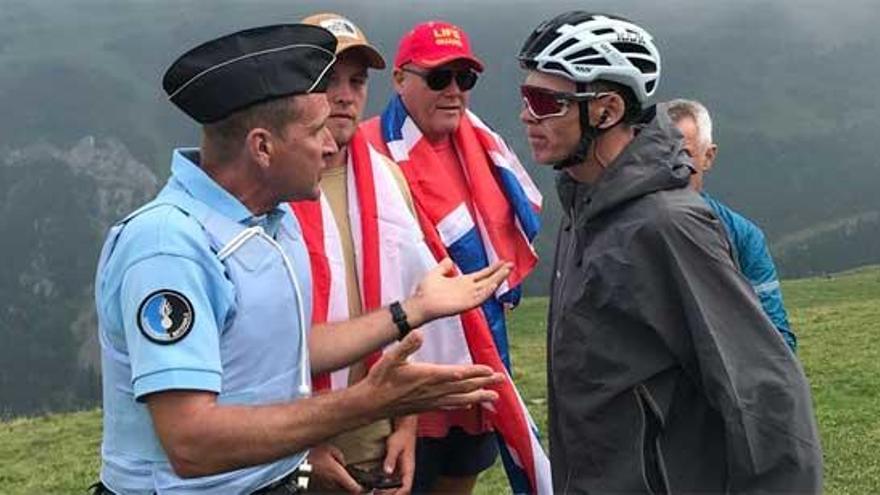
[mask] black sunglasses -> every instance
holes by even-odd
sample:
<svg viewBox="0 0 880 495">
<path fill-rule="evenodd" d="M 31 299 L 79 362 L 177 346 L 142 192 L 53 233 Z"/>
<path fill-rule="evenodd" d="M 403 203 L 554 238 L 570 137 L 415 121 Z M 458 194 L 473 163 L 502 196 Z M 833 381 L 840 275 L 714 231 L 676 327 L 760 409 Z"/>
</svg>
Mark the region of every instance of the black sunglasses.
<svg viewBox="0 0 880 495">
<path fill-rule="evenodd" d="M 474 71 L 470 69 L 459 70 L 445 69 L 435 69 L 425 72 L 420 71 L 406 67 L 402 67 L 401 70 L 418 76 L 425 80 L 428 87 L 434 91 L 441 91 L 450 85 L 453 79 L 461 91 L 470 91 L 475 85 L 478 79 L 478 74 Z"/>
</svg>

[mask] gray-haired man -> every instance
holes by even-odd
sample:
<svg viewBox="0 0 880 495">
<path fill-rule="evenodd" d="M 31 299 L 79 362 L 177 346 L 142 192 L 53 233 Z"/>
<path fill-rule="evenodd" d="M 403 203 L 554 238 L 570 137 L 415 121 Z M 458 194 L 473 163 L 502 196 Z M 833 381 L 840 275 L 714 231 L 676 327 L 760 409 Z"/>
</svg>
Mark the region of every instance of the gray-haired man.
<svg viewBox="0 0 880 495">
<path fill-rule="evenodd" d="M 731 209 L 704 191 L 704 174 L 711 169 L 717 154 L 717 145 L 713 142 L 711 116 L 704 105 L 694 100 L 677 99 L 668 103 L 668 113 L 684 137 L 684 144 L 693 161 L 694 169 L 690 179 L 692 188 L 699 192 L 724 225 L 733 254 L 740 270 L 750 283 L 758 296 L 765 313 L 793 352 L 797 351 L 797 338 L 790 326 L 784 305 L 776 268 L 763 233 L 757 225 L 741 214 Z"/>
</svg>

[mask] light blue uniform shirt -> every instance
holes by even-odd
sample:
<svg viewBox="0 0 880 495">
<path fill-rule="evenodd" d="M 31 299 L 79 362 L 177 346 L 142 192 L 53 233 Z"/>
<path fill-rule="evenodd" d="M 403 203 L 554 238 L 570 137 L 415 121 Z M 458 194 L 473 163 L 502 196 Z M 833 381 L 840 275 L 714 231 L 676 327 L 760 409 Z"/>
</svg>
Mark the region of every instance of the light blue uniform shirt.
<svg viewBox="0 0 880 495">
<path fill-rule="evenodd" d="M 146 394 L 177 389 L 217 392 L 220 404 L 265 404 L 297 399 L 297 385 L 308 383 L 307 355 L 300 322 L 310 322 L 311 283 L 308 257 L 298 224 L 286 205 L 256 219 L 246 207 L 197 167 L 198 153 L 195 149 L 174 151 L 170 179 L 158 197 L 111 229 L 102 252 L 95 287 L 102 355 L 104 403 L 104 429 L 101 480 L 117 493 L 248 493 L 286 475 L 300 464 L 305 452 L 264 465 L 193 479 L 181 479 L 175 475 L 156 436 L 143 398 Z M 247 227 L 257 224 L 275 240 L 252 236 L 222 261 L 217 254 Z"/>
</svg>

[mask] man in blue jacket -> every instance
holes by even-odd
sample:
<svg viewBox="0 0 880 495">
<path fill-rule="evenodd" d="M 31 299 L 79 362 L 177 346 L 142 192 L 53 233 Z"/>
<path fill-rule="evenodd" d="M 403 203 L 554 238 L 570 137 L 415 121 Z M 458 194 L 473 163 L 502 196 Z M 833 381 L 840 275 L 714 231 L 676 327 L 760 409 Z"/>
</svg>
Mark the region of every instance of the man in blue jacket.
<svg viewBox="0 0 880 495">
<path fill-rule="evenodd" d="M 717 153 L 717 147 L 712 138 L 712 121 L 707 109 L 699 101 L 677 99 L 669 102 L 668 113 L 684 137 L 684 144 L 691 156 L 695 168 L 691 178 L 691 187 L 698 191 L 722 222 L 728 237 L 733 256 L 740 270 L 752 286 L 758 296 L 764 311 L 791 350 L 797 352 L 797 338 L 790 326 L 784 305 L 776 269 L 764 235 L 760 228 L 747 218 L 726 206 L 703 191 L 703 176 L 712 166 Z"/>
</svg>

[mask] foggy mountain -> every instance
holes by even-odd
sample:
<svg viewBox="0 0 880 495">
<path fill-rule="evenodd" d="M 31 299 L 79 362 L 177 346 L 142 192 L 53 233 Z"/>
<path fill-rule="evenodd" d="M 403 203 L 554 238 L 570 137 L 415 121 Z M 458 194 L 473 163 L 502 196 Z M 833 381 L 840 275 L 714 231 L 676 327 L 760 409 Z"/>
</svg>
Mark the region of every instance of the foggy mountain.
<svg viewBox="0 0 880 495">
<path fill-rule="evenodd" d="M 198 128 L 163 98 L 160 81 L 165 68 L 182 52 L 208 39 L 237 30 L 270 23 L 294 22 L 308 14 L 330 10 L 349 16 L 391 60 L 400 36 L 416 22 L 437 18 L 457 23 L 470 34 L 475 50 L 488 67 L 471 95 L 471 107 L 508 140 L 545 193 L 544 228 L 537 247 L 544 260 L 526 286 L 528 295 L 544 294 L 559 211 L 553 187 L 553 172 L 532 163 L 517 115 L 521 104 L 517 87 L 523 77 L 514 56 L 535 24 L 567 9 L 585 8 L 627 16 L 652 32 L 664 57 L 658 101 L 682 96 L 702 100 L 713 114 L 719 157 L 706 183 L 709 192 L 758 222 L 766 231 L 783 276 L 790 277 L 835 271 L 880 260 L 880 164 L 877 134 L 880 112 L 875 86 L 880 77 L 880 35 L 875 28 L 880 12 L 872 0 L 822 2 L 815 0 L 708 2 L 702 0 L 543 1 L 446 1 L 134 0 L 0 0 L 0 199 L 4 269 L 0 281 L 0 415 L 79 407 L 93 402 L 99 393 L 95 364 L 93 281 L 99 247 L 108 226 L 154 194 L 167 176 L 171 147 L 198 144 Z M 372 74 L 367 116 L 379 113 L 388 99 L 390 71 Z"/>
</svg>

